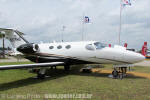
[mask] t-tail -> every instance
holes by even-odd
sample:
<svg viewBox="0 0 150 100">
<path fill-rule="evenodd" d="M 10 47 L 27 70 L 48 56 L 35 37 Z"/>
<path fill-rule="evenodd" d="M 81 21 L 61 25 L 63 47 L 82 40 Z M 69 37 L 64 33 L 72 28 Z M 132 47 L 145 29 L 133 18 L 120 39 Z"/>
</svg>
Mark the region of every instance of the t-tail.
<svg viewBox="0 0 150 100">
<path fill-rule="evenodd" d="M 25 34 L 17 30 L 11 29 L 0 28 L 0 33 L 1 33 L 5 34 L 5 38 L 9 40 L 13 48 L 14 53 L 18 54 L 17 50 L 15 49 L 18 47 L 23 44 L 25 44 L 30 43 L 22 36 Z"/>
</svg>

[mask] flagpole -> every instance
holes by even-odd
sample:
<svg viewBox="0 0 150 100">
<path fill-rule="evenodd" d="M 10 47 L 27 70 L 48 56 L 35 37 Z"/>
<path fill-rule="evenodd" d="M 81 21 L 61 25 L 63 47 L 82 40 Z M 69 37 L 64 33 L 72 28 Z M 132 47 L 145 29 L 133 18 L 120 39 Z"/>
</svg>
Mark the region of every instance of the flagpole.
<svg viewBox="0 0 150 100">
<path fill-rule="evenodd" d="M 62 30 L 62 37 L 61 38 L 63 43 L 63 33 L 64 29 L 63 29 Z M 63 28 L 63 25 L 62 27 Z"/>
<path fill-rule="evenodd" d="M 64 42 L 63 35 L 65 30 L 65 26 L 63 24 L 62 29 L 62 42 Z"/>
<path fill-rule="evenodd" d="M 84 14 L 83 12 L 82 24 L 82 42 L 84 39 Z"/>
<path fill-rule="evenodd" d="M 120 20 L 119 33 L 119 38 L 118 36 L 119 46 L 120 44 L 120 38 L 121 30 L 122 26 L 121 28 L 122 20 L 122 0 L 120 0 Z"/>
</svg>

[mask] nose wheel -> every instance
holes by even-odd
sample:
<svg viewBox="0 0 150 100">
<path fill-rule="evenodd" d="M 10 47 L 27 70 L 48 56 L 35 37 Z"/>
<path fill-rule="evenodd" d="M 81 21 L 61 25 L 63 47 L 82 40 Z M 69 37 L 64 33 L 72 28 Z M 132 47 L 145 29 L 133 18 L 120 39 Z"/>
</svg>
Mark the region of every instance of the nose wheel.
<svg viewBox="0 0 150 100">
<path fill-rule="evenodd" d="M 115 67 L 114 70 L 112 72 L 113 78 L 117 78 L 119 74 L 119 73 Z"/>
<path fill-rule="evenodd" d="M 117 67 L 119 68 L 114 68 L 114 70 L 112 72 L 113 78 L 116 78 L 114 79 L 118 78 L 122 79 L 126 76 L 127 68 L 128 67 Z"/>
</svg>

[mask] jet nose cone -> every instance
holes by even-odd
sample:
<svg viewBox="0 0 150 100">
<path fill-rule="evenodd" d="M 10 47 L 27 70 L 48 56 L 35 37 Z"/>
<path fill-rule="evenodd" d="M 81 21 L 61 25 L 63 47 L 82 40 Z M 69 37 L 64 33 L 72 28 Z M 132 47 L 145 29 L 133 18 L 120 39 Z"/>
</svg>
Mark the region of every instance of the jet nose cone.
<svg viewBox="0 0 150 100">
<path fill-rule="evenodd" d="M 145 58 L 146 57 L 138 53 L 134 53 L 133 56 L 134 60 L 133 61 L 134 63 L 143 61 Z"/>
<path fill-rule="evenodd" d="M 144 56 L 140 54 L 138 54 L 137 57 L 138 60 L 141 61 L 145 60 L 145 56 Z"/>
<path fill-rule="evenodd" d="M 145 58 L 142 54 L 131 51 L 127 51 L 125 54 L 125 57 L 126 61 L 130 62 L 131 63 L 137 63 L 143 61 Z"/>
</svg>

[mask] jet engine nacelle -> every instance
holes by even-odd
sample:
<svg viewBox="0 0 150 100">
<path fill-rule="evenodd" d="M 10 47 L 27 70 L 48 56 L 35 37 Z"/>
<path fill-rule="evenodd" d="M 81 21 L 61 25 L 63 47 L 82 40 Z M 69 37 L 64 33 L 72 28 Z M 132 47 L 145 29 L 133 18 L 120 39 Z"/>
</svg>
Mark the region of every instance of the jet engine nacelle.
<svg viewBox="0 0 150 100">
<path fill-rule="evenodd" d="M 17 49 L 17 51 L 21 52 L 22 53 L 28 54 L 35 53 L 39 51 L 39 47 L 38 44 L 30 43 L 26 44 L 24 44 L 19 46 Z"/>
</svg>

